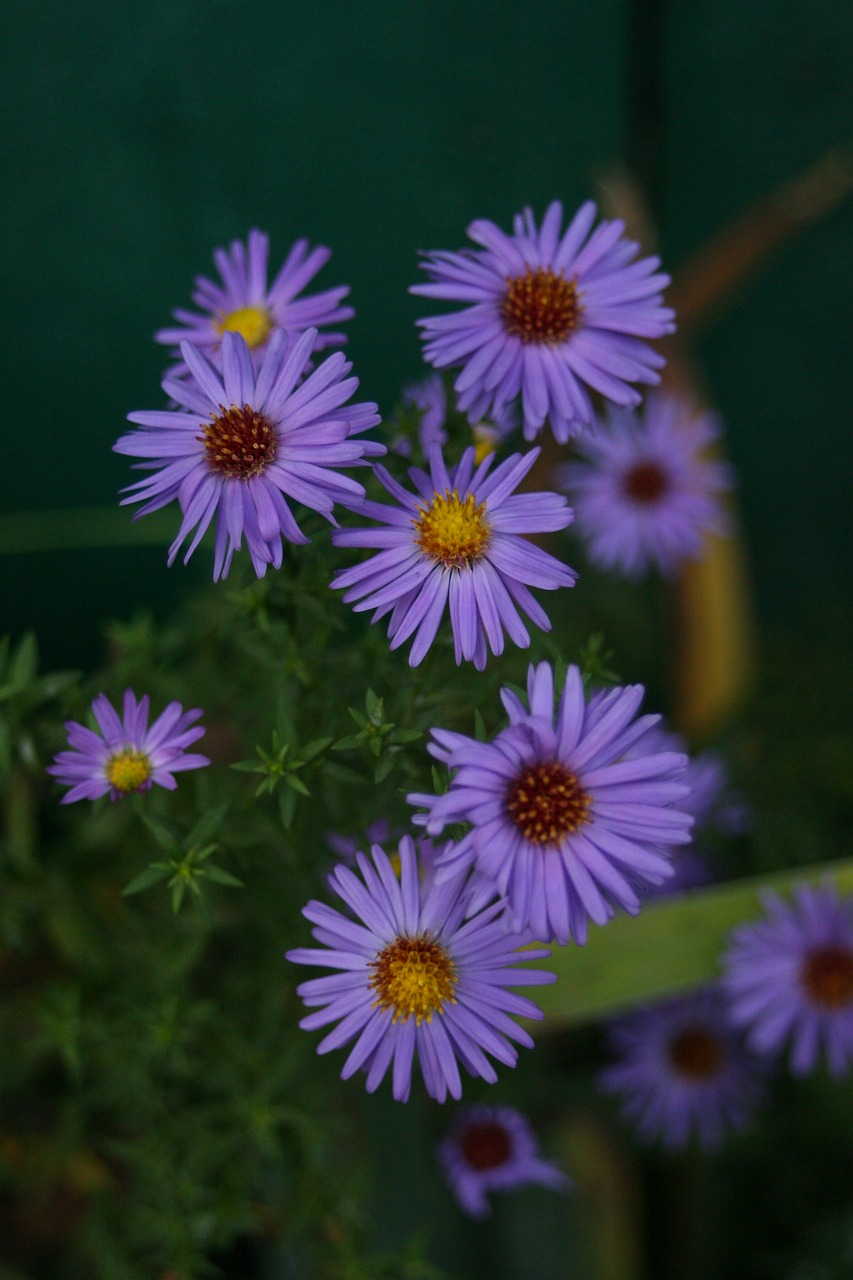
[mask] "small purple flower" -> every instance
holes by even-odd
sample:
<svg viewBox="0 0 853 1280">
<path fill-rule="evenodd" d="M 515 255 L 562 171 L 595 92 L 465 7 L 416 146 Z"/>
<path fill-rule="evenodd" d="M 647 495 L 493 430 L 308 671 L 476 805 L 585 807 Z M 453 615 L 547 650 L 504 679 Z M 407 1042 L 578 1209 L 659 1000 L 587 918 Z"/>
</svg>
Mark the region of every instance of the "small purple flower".
<svg viewBox="0 0 853 1280">
<path fill-rule="evenodd" d="M 249 232 L 247 243 L 235 239 L 228 249 L 215 249 L 213 256 L 222 284 L 197 276 L 192 299 L 202 314 L 181 309 L 172 312 L 180 326 L 157 331 L 155 341 L 176 347 L 187 340 L 218 363 L 217 354 L 224 332 L 240 333 L 258 366 L 273 333 L 280 328 L 294 336 L 353 318 L 353 309 L 340 303 L 349 292 L 348 285 L 301 298 L 297 297 L 327 261 L 332 251 L 319 245 L 311 251 L 308 240 L 297 240 L 272 283 L 268 284 L 269 236 L 255 228 Z M 344 333 L 315 333 L 312 348 L 315 352 L 346 341 Z M 171 372 L 186 374 L 185 364 Z"/>
<path fill-rule="evenodd" d="M 853 1057 L 853 895 L 840 896 L 830 884 L 818 887 L 800 886 L 789 903 L 770 891 L 763 896 L 764 918 L 735 929 L 724 957 L 725 981 L 732 1019 L 746 1031 L 750 1047 L 763 1054 L 779 1053 L 790 1042 L 790 1068 L 798 1076 L 814 1069 L 823 1053 L 830 1073 L 837 1078 L 848 1071 Z"/>
<path fill-rule="evenodd" d="M 363 501 L 356 510 L 386 527 L 346 530 L 333 534 L 335 546 L 379 548 L 378 554 L 335 576 L 331 586 L 346 590 L 345 602 L 357 601 L 355 611 L 375 610 L 373 622 L 390 613 L 388 632 L 394 650 L 414 635 L 408 664 L 418 666 L 433 642 L 445 610 L 449 608 L 456 663 L 471 659 L 479 671 L 485 667 L 488 646 L 496 656 L 504 650 L 504 629 L 512 641 L 524 649 L 531 641 L 518 609 L 544 631 L 550 630 L 549 619 L 527 588 L 532 586 L 547 590 L 574 586 L 577 574 L 520 535 L 565 529 L 573 517 L 564 499 L 554 493 L 513 493 L 533 465 L 539 451 L 510 456 L 491 472 L 492 454 L 475 469 L 473 447 L 466 450 L 457 466 L 449 472 L 437 447 L 430 456 L 430 474 L 417 467 L 408 471 L 417 492 L 406 490 L 380 465 L 375 473 L 399 506 Z"/>
<path fill-rule="evenodd" d="M 608 1025 L 608 1036 L 616 1061 L 599 1075 L 599 1085 L 607 1092 L 616 1094 L 623 1100 L 623 1113 L 636 1127 L 640 1136 L 648 1141 L 659 1139 L 668 1150 L 683 1150 L 694 1136 L 705 1150 L 718 1147 L 728 1132 L 745 1128 L 763 1097 L 763 1065 L 744 1047 L 740 1033 L 729 1023 L 719 990 L 713 988 L 634 1011 Z"/>
<path fill-rule="evenodd" d="M 333 524 L 333 503 L 363 496 L 363 486 L 337 472 L 337 467 L 359 465 L 362 459 L 386 452 L 381 445 L 352 438 L 379 422 L 375 404 L 344 405 L 358 386 L 358 379 L 345 377 L 351 367 L 340 352 L 331 356 L 301 382 L 317 337 L 314 329 L 291 341 L 283 331 L 274 333 L 259 369 L 254 368 L 246 342 L 235 332 L 222 335 L 222 373 L 186 341 L 181 349 L 191 375 L 187 381 L 166 377 L 163 387 L 180 409 L 131 413 L 128 419 L 143 428 L 123 435 L 113 447 L 117 452 L 144 459 L 136 468 L 154 473 L 128 487 L 122 504 L 144 501 L 136 516 L 147 514 L 177 499 L 183 514 L 180 530 L 168 553 L 170 566 L 186 538 L 195 531 L 183 561 L 187 562 L 216 515 L 214 581 L 227 576 L 234 551 L 240 549 L 244 535 L 256 574 L 261 578 L 270 564 L 279 569 L 283 556 L 282 537 L 293 543 L 308 543 L 293 517 L 288 498 L 320 513 Z"/>
<path fill-rule="evenodd" d="M 373 1093 L 392 1065 L 393 1097 L 406 1102 L 410 1091 L 413 1060 L 417 1056 L 427 1093 L 440 1102 L 461 1096 L 460 1064 L 472 1075 L 493 1083 L 498 1077 L 488 1055 L 507 1066 L 515 1066 L 518 1055 L 510 1040 L 531 1048 L 533 1041 L 512 1018 L 542 1018 L 538 1007 L 506 987 L 552 983 L 556 975 L 517 966 L 550 955 L 546 949 L 518 950 L 533 939 L 507 933 L 502 918 L 503 904 L 497 903 L 466 920 L 470 897 L 463 874 L 440 885 L 421 882 L 415 845 L 407 836 L 399 844 L 400 878 L 379 845 L 372 846 L 372 863 L 360 852 L 357 857 L 359 876 L 347 866 L 337 866 L 329 882 L 356 919 L 313 900 L 304 909 L 320 949 L 299 948 L 286 954 L 292 962 L 337 970 L 335 974 L 307 981 L 296 988 L 307 1007 L 320 1007 L 299 1023 L 306 1031 L 338 1023 L 317 1047 L 322 1054 L 356 1040 L 340 1074 L 346 1080 L 360 1069 L 367 1073 L 366 1090 Z"/>
<path fill-rule="evenodd" d="M 578 532 L 584 537 L 591 561 L 604 569 L 616 571 L 636 580 L 651 567 L 670 577 L 686 560 L 702 557 L 706 533 L 726 530 L 726 515 L 720 496 L 734 483 L 729 467 L 702 455 L 704 450 L 720 433 L 719 421 L 711 414 L 694 415 L 687 403 L 668 394 L 650 395 L 640 416 L 626 410 L 610 410 L 608 421 L 577 444 L 584 461 L 562 467 L 559 477 L 577 506 Z"/>
<path fill-rule="evenodd" d="M 539 940 L 585 943 L 589 918 L 600 926 L 613 916 L 615 904 L 635 915 L 640 907 L 636 888 L 661 882 L 672 873 L 667 846 L 689 843 L 692 818 L 672 807 L 687 794 L 682 781 L 686 757 L 669 751 L 642 751 L 642 738 L 660 717 L 649 715 L 635 718 L 645 690 L 639 684 L 598 693 L 587 703 L 579 668 L 570 667 L 555 719 L 553 670 L 547 662 L 528 669 L 529 711 L 512 691 L 504 689 L 501 695 L 510 723 L 487 744 L 454 732 L 434 728 L 430 753 L 454 772 L 448 792 L 439 796 L 412 794 L 408 799 L 429 811 L 413 819 L 435 837 L 449 823 L 468 822 L 472 828 L 440 857 L 437 879 L 473 865 L 479 877 L 507 898 L 518 928 L 530 929 Z M 635 759 L 624 757 L 638 743 Z"/>
<path fill-rule="evenodd" d="M 541 1158 L 533 1129 L 520 1111 L 508 1106 L 475 1105 L 461 1110 L 438 1149 L 438 1158 L 455 1198 L 463 1210 L 476 1219 L 486 1218 L 492 1210 L 486 1192 L 512 1190 L 530 1184 L 539 1184 L 558 1191 L 568 1191 L 572 1182 L 557 1166 Z"/>
<path fill-rule="evenodd" d="M 144 792 L 156 784 L 172 791 L 176 786 L 175 773 L 203 767 L 211 763 L 205 755 L 186 753 L 185 749 L 204 735 L 204 727 L 193 723 L 203 714 L 199 708 L 184 712 L 180 703 L 173 700 L 149 728 L 149 699 L 147 695 L 138 700 L 130 688 L 124 694 L 123 715 L 121 719 L 103 692 L 92 702 L 92 710 L 101 734 L 74 721 L 66 722 L 70 750 L 57 753 L 54 764 L 46 769 L 60 784 L 72 788 L 61 800 L 65 805 L 82 799 L 95 800 L 108 793 L 113 801 L 133 792 Z"/>
<path fill-rule="evenodd" d="M 642 340 L 673 332 L 673 311 L 662 306 L 661 290 L 670 278 L 657 272 L 658 258 L 635 259 L 639 246 L 623 238 L 624 224 L 604 221 L 591 234 L 597 206 L 585 203 L 562 234 L 563 206 L 556 201 L 550 205 L 538 230 L 530 208 L 515 218 L 511 237 L 491 222 L 479 219 L 468 227 L 468 236 L 483 248 L 426 254 L 422 266 L 432 282 L 411 287 L 411 293 L 468 304 L 463 310 L 417 321 L 425 333 L 424 356 L 437 369 L 462 367 L 455 383 L 459 406 L 473 422 L 493 416 L 521 394 L 526 440 L 534 439 L 548 419 L 557 440 L 563 444 L 593 418 L 588 386 L 621 406 L 638 405 L 640 396 L 631 383 L 659 383 L 657 371 L 665 361 Z"/>
<path fill-rule="evenodd" d="M 447 441 L 447 433 L 444 429 L 447 417 L 447 398 L 443 380 L 440 374 L 430 374 L 420 382 L 408 385 L 403 389 L 402 402 L 404 406 L 418 408 L 422 414 L 419 426 L 419 442 L 422 451 L 427 457 L 433 447 L 443 448 Z"/>
</svg>

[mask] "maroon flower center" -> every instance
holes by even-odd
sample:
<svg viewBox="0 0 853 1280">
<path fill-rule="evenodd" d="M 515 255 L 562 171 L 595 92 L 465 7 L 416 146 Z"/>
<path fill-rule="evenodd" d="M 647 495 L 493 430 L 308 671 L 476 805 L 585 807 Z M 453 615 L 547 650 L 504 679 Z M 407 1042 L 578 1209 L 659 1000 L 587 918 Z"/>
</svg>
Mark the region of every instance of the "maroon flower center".
<svg viewBox="0 0 853 1280">
<path fill-rule="evenodd" d="M 233 405 L 227 409 L 220 405 L 218 414 L 212 415 L 210 422 L 204 425 L 199 439 L 203 442 L 207 461 L 210 469 L 226 477 L 246 480 L 262 474 L 276 455 L 278 439 L 274 424 L 265 416 L 245 403 L 241 408 Z"/>
<path fill-rule="evenodd" d="M 624 495 L 635 503 L 649 505 L 659 501 L 669 488 L 668 476 L 661 465 L 652 461 L 643 461 L 632 467 L 624 476 L 622 482 L 622 490 Z"/>
<path fill-rule="evenodd" d="M 461 1137 L 460 1145 L 463 1157 L 470 1168 L 481 1171 L 497 1168 L 505 1164 L 511 1153 L 511 1140 L 506 1130 L 502 1125 L 492 1122 L 474 1122 L 467 1125 Z"/>
<path fill-rule="evenodd" d="M 561 273 L 555 273 L 550 267 L 533 269 L 528 267 L 524 275 L 508 278 L 506 292 L 500 306 L 500 314 L 506 331 L 520 338 L 523 343 L 543 343 L 554 344 L 564 341 L 578 327 L 582 313 L 575 280 L 566 280 Z"/>
<path fill-rule="evenodd" d="M 507 797 L 507 808 L 510 818 L 529 842 L 543 846 L 560 844 L 566 836 L 576 831 L 589 820 L 591 798 L 581 785 L 576 775 L 559 762 L 538 764 L 526 767 L 511 784 Z"/>
<path fill-rule="evenodd" d="M 853 998 L 853 951 L 837 944 L 811 951 L 806 957 L 802 967 L 801 979 L 804 989 L 813 1002 L 824 1009 L 837 1010 L 849 1004 Z"/>
<path fill-rule="evenodd" d="M 687 1027 L 678 1033 L 670 1043 L 668 1051 L 671 1064 L 678 1074 L 692 1080 L 706 1080 L 717 1074 L 721 1070 L 723 1059 L 723 1048 L 719 1038 L 703 1027 Z"/>
</svg>

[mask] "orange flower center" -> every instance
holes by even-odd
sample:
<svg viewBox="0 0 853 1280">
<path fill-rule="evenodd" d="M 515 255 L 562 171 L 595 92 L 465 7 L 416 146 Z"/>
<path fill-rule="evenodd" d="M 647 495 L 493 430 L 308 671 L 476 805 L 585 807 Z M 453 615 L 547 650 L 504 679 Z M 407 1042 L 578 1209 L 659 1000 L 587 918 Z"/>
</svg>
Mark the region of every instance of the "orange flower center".
<svg viewBox="0 0 853 1280">
<path fill-rule="evenodd" d="M 812 1001 L 824 1009 L 837 1010 L 847 1006 L 853 999 L 853 951 L 837 944 L 812 951 L 805 959 L 801 973 L 803 987 Z"/>
<path fill-rule="evenodd" d="M 492 534 L 486 516 L 486 502 L 478 504 L 474 495 L 469 493 L 461 500 L 457 490 L 445 490 L 444 496 L 435 492 L 429 505 L 419 506 L 420 516 L 412 522 L 417 533 L 416 544 L 427 555 L 450 568 L 466 569 L 487 552 Z"/>
<path fill-rule="evenodd" d="M 500 306 L 500 314 L 506 331 L 520 338 L 523 343 L 555 344 L 565 341 L 577 328 L 583 315 L 575 280 L 566 280 L 561 273 L 555 273 L 550 267 L 533 269 L 528 267 L 524 275 L 508 278 L 506 292 Z"/>
<path fill-rule="evenodd" d="M 203 441 L 208 464 L 212 470 L 226 477 L 247 480 L 261 474 L 276 455 L 278 439 L 275 427 L 271 421 L 245 403 L 242 408 L 233 405 L 227 409 L 221 406 L 219 413 L 211 416 L 211 421 L 203 426 L 199 439 Z"/>
<path fill-rule="evenodd" d="M 591 798 L 581 785 L 576 775 L 559 762 L 532 765 L 524 769 L 510 786 L 507 798 L 507 807 L 510 818 L 529 842 L 543 846 L 557 846 L 567 836 L 575 832 L 589 820 Z"/>
<path fill-rule="evenodd" d="M 444 1013 L 444 1002 L 455 1003 L 456 969 L 446 949 L 439 943 L 428 938 L 400 936 L 382 949 L 370 966 L 373 971 L 369 985 L 378 995 L 373 1007 L 393 1009 L 393 1021 L 405 1021 L 413 1015 L 418 1025 L 423 1021 L 431 1022 L 433 1012 Z"/>
</svg>

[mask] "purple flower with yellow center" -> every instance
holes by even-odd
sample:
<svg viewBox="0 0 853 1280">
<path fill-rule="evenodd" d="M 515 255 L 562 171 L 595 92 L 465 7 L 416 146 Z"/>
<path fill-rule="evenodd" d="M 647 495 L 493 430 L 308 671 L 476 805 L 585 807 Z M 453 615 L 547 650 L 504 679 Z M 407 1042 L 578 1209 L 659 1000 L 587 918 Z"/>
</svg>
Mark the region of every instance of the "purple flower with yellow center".
<svg viewBox="0 0 853 1280">
<path fill-rule="evenodd" d="M 565 529 L 573 516 L 563 497 L 552 493 L 514 493 L 540 452 L 510 456 L 491 472 L 492 454 L 475 467 L 474 448 L 467 449 L 456 467 L 448 471 L 439 448 L 430 454 L 430 474 L 416 467 L 409 470 L 415 493 L 401 487 L 381 465 L 374 472 L 398 506 L 365 501 L 356 510 L 385 526 L 335 532 L 335 546 L 379 548 L 377 555 L 335 576 L 331 586 L 347 591 L 344 599 L 358 611 L 375 610 L 373 622 L 389 614 L 388 632 L 393 650 L 414 636 L 408 664 L 418 666 L 434 640 L 445 609 L 449 609 L 456 661 L 471 660 L 479 671 L 485 667 L 488 647 L 495 656 L 504 650 L 504 630 L 519 647 L 527 647 L 531 640 L 518 610 L 544 631 L 550 630 L 550 622 L 528 587 L 550 590 L 574 586 L 577 574 L 521 535 Z"/>
<path fill-rule="evenodd" d="M 797 889 L 790 903 L 770 891 L 763 896 L 764 918 L 735 929 L 724 957 L 725 983 L 732 1020 L 745 1029 L 750 1047 L 763 1054 L 779 1053 L 790 1043 L 790 1068 L 797 1075 L 814 1070 L 823 1055 L 830 1073 L 837 1078 L 848 1071 L 853 1060 L 853 895 L 840 895 L 831 885 L 802 886 Z"/>
<path fill-rule="evenodd" d="M 435 837 L 449 824 L 470 823 L 470 829 L 440 857 L 436 879 L 474 866 L 478 877 L 507 899 L 517 926 L 544 940 L 586 942 L 588 919 L 601 926 L 613 916 L 616 905 L 635 915 L 641 904 L 636 889 L 660 883 L 672 873 L 667 847 L 689 843 L 692 818 L 674 807 L 688 792 L 680 778 L 687 764 L 683 754 L 642 748 L 642 738 L 660 718 L 654 715 L 636 716 L 645 690 L 639 685 L 610 689 L 587 700 L 579 668 L 570 666 L 555 717 L 553 669 L 547 662 L 528 669 L 529 710 L 509 688 L 501 696 L 510 721 L 489 743 L 435 728 L 429 752 L 455 773 L 443 795 L 411 794 L 408 800 L 428 810 L 413 819 Z M 624 758 L 635 744 L 639 749 L 633 759 Z"/>
<path fill-rule="evenodd" d="M 70 750 L 58 753 L 46 771 L 71 790 L 61 799 L 64 804 L 83 799 L 95 800 L 109 793 L 113 801 L 131 793 L 147 791 L 155 784 L 171 790 L 176 788 L 175 773 L 200 768 L 211 763 L 206 756 L 186 752 L 186 748 L 203 736 L 205 728 L 195 723 L 203 713 L 199 708 L 184 712 L 180 703 L 172 701 L 149 727 L 149 699 L 147 695 L 138 700 L 130 688 L 124 693 L 123 714 L 121 718 L 103 692 L 93 701 L 91 708 L 101 733 L 73 721 L 65 722 Z"/>
<path fill-rule="evenodd" d="M 468 304 L 463 310 L 418 321 L 424 332 L 424 356 L 436 369 L 462 367 L 455 383 L 459 407 L 474 422 L 494 416 L 521 395 L 525 437 L 532 440 L 548 420 L 557 440 L 563 444 L 594 418 L 588 388 L 623 406 L 635 406 L 641 400 L 634 383 L 657 384 L 663 360 L 644 340 L 673 332 L 673 312 L 662 305 L 661 291 L 670 278 L 657 272 L 658 258 L 636 258 L 640 246 L 623 238 L 624 224 L 605 220 L 593 231 L 597 208 L 591 201 L 583 205 L 564 232 L 562 204 L 555 202 L 548 207 L 539 229 L 529 208 L 515 218 L 512 236 L 483 219 L 470 224 L 467 235 L 481 248 L 427 254 L 422 265 L 431 283 L 412 286 L 411 293 Z"/>
<path fill-rule="evenodd" d="M 308 240 L 298 239 L 272 283 L 268 283 L 269 236 L 256 229 L 250 230 L 246 244 L 235 239 L 227 249 L 215 249 L 213 257 L 221 278 L 221 284 L 198 276 L 192 298 L 200 313 L 179 309 L 172 313 L 180 325 L 156 332 L 156 342 L 177 347 L 185 340 L 215 358 L 224 332 L 238 333 L 245 341 L 257 365 L 273 333 L 279 328 L 297 336 L 309 329 L 317 330 L 350 319 L 354 313 L 351 307 L 340 304 L 350 291 L 347 285 L 304 297 L 298 296 L 329 259 L 331 250 L 319 246 L 311 249 Z M 315 333 L 312 350 L 317 351 L 345 342 L 345 335 L 338 332 Z M 172 372 L 186 373 L 185 365 Z"/>
<path fill-rule="evenodd" d="M 719 990 L 712 988 L 635 1011 L 609 1024 L 608 1037 L 616 1060 L 598 1076 L 601 1088 L 622 1098 L 622 1111 L 645 1141 L 659 1140 L 668 1150 L 682 1150 L 694 1137 L 704 1149 L 718 1148 L 727 1134 L 747 1126 L 764 1095 L 762 1062 L 748 1051 L 738 1030 L 730 1022 Z"/>
<path fill-rule="evenodd" d="M 422 883 L 414 841 L 406 836 L 399 841 L 400 876 L 378 844 L 371 849 L 372 862 L 360 852 L 357 856 L 358 875 L 347 866 L 337 866 L 328 882 L 355 918 L 313 900 L 303 909 L 320 949 L 300 948 L 286 953 L 292 962 L 336 970 L 333 974 L 304 982 L 297 989 L 307 1007 L 318 1008 L 299 1023 L 306 1031 L 337 1024 L 317 1046 L 321 1055 L 356 1040 L 340 1074 L 346 1080 L 359 1070 L 365 1071 L 367 1092 L 373 1092 L 391 1068 L 395 1100 L 408 1100 L 413 1063 L 417 1057 L 427 1093 L 440 1102 L 461 1096 L 460 1064 L 471 1075 L 492 1083 L 498 1078 L 490 1057 L 506 1066 L 515 1066 L 518 1056 L 512 1041 L 531 1048 L 532 1040 L 513 1018 L 541 1018 L 541 1012 L 530 1000 L 506 989 L 553 982 L 556 975 L 518 966 L 550 955 L 546 949 L 518 950 L 532 939 L 508 934 L 502 921 L 503 905 L 497 903 L 466 920 L 469 896 L 464 873 L 437 886 L 431 878 Z"/>
<path fill-rule="evenodd" d="M 177 410 L 136 412 L 128 420 L 142 428 L 122 436 L 113 447 L 117 452 L 144 459 L 136 468 L 152 473 L 125 489 L 124 503 L 144 502 L 136 516 L 147 514 L 177 499 L 184 517 L 167 559 L 171 566 L 185 538 L 194 533 L 183 562 L 186 563 L 216 515 L 214 581 L 227 576 L 233 554 L 245 539 L 257 576 L 262 577 L 270 564 L 279 569 L 283 556 L 282 538 L 294 543 L 308 543 L 293 515 L 288 498 L 320 513 L 334 525 L 333 503 L 363 496 L 363 486 L 336 471 L 386 451 L 380 444 L 352 439 L 380 421 L 374 404 L 346 405 L 359 380 L 346 377 L 352 366 L 337 352 L 302 380 L 317 334 L 312 328 L 295 340 L 277 330 L 257 370 L 242 336 L 231 332 L 223 334 L 221 373 L 189 342 L 180 347 L 191 376 L 187 381 L 167 376 L 162 386 L 178 406 Z"/>
<path fill-rule="evenodd" d="M 536 1137 L 526 1118 L 517 1109 L 507 1106 L 475 1105 L 461 1110 L 438 1149 L 438 1159 L 459 1206 L 472 1217 L 483 1220 L 492 1210 L 486 1193 L 493 1191 L 507 1191 L 531 1184 L 539 1184 L 558 1191 L 566 1191 L 572 1186 L 571 1180 L 555 1165 L 540 1156 Z"/>
<path fill-rule="evenodd" d="M 721 434 L 718 418 L 708 414 L 694 415 L 687 403 L 668 394 L 650 395 L 640 415 L 624 410 L 611 410 L 608 422 L 579 442 L 577 448 L 583 460 L 561 468 L 560 478 L 576 505 L 578 531 L 585 540 L 591 562 L 636 580 L 652 567 L 670 577 L 685 561 L 702 557 L 707 533 L 726 531 L 726 514 L 721 497 L 733 484 L 732 472 L 725 464 L 706 457 L 705 450 Z"/>
</svg>

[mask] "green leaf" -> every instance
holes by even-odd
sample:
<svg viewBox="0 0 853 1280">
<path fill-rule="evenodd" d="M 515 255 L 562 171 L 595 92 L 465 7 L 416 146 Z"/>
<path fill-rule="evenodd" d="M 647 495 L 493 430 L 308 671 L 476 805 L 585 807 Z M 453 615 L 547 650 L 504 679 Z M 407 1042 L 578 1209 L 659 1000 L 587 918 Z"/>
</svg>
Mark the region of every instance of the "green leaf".
<svg viewBox="0 0 853 1280">
<path fill-rule="evenodd" d="M 296 794 L 294 790 L 286 789 L 279 792 L 279 814 L 283 825 L 286 830 L 290 830 L 295 810 L 296 800 Z"/>
<path fill-rule="evenodd" d="M 151 865 L 132 879 L 121 892 L 121 896 L 129 896 L 137 893 L 165 879 L 168 875 L 171 868 L 165 863 L 156 863 Z"/>
<path fill-rule="evenodd" d="M 388 776 L 392 769 L 395 761 L 393 753 L 386 753 L 377 763 L 374 775 L 374 780 L 377 784 L 383 781 Z"/>
<path fill-rule="evenodd" d="M 222 804 L 213 807 L 205 812 L 193 828 L 187 838 L 186 843 L 188 847 L 196 847 L 202 845 L 217 833 L 227 812 L 228 804 Z"/>
<path fill-rule="evenodd" d="M 18 688 L 23 689 L 30 685 L 36 676 L 38 663 L 38 650 L 35 635 L 29 631 L 22 639 L 10 664 L 9 675 L 9 683 Z"/>
<path fill-rule="evenodd" d="M 485 722 L 479 709 L 475 709 L 474 714 L 474 736 L 476 740 L 482 742 L 487 741 L 488 735 Z"/>
<path fill-rule="evenodd" d="M 314 740 L 301 749 L 301 755 L 304 763 L 308 763 L 312 760 L 330 745 L 332 741 L 331 736 Z"/>
<path fill-rule="evenodd" d="M 183 899 L 187 883 L 187 880 L 181 878 L 174 881 L 172 885 L 171 900 L 171 905 L 173 913 L 177 914 L 180 909 Z"/>
<path fill-rule="evenodd" d="M 406 744 L 417 740 L 423 737 L 422 731 L 413 729 L 408 729 L 398 728 L 393 730 L 389 740 L 396 744 Z"/>
<path fill-rule="evenodd" d="M 287 774 L 284 780 L 289 787 L 301 794 L 305 796 L 310 796 L 310 791 L 301 779 L 296 774 Z"/>
<path fill-rule="evenodd" d="M 767 877 L 751 878 L 690 892 L 676 898 L 645 904 L 637 917 L 619 916 L 601 928 L 593 928 L 585 946 L 556 947 L 544 967 L 558 974 L 558 982 L 538 989 L 534 998 L 546 1016 L 546 1025 L 567 1024 L 595 1018 L 641 1001 L 659 999 L 716 979 L 720 972 L 720 957 L 732 928 L 761 915 L 761 896 L 768 888 L 787 895 L 796 884 L 826 880 L 845 892 L 853 891 L 853 859 L 805 867 Z"/>
<path fill-rule="evenodd" d="M 360 734 L 354 734 L 343 738 L 333 744 L 332 751 L 352 750 L 360 746 L 365 740 L 364 736 Z"/>
<path fill-rule="evenodd" d="M 144 824 L 153 835 L 158 844 L 167 851 L 174 851 L 178 843 L 176 838 L 165 824 L 148 812 L 142 812 L 140 816 Z"/>
<path fill-rule="evenodd" d="M 210 880 L 218 884 L 230 887 L 244 887 L 243 882 L 223 869 L 213 864 L 208 864 L 205 869 L 205 873 Z"/>
</svg>

